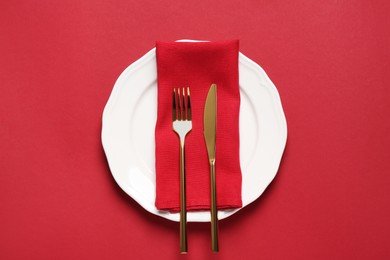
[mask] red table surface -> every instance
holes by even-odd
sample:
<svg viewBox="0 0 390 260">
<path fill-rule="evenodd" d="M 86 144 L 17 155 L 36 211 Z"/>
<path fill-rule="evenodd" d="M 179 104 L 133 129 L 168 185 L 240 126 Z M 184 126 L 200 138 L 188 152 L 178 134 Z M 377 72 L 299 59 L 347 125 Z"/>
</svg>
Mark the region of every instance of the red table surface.
<svg viewBox="0 0 390 260">
<path fill-rule="evenodd" d="M 308 259 L 389 259 L 390 211 L 390 119 L 390 26 L 389 21 L 390 5 L 387 1 L 152 1 L 1 1 L 0 9 L 0 259 Z M 148 213 L 118 187 L 111 175 L 100 140 L 102 113 L 116 79 L 125 68 L 153 47 L 156 40 L 172 41 L 183 38 L 212 40 L 239 39 L 241 51 L 262 66 L 278 88 L 288 122 L 288 141 L 277 177 L 259 199 L 238 213 L 220 222 L 220 254 L 211 253 L 209 223 L 190 223 L 188 227 L 189 255 L 179 255 L 179 224 Z"/>
</svg>

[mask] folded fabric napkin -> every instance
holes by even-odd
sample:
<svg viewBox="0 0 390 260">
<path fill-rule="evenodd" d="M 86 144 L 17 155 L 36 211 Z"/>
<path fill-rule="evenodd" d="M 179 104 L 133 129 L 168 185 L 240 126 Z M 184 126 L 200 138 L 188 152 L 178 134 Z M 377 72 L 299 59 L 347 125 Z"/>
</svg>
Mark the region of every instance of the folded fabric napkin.
<svg viewBox="0 0 390 260">
<path fill-rule="evenodd" d="M 238 40 L 231 41 L 205 42 L 156 42 L 158 86 L 158 104 L 157 121 L 155 131 L 156 153 L 156 208 L 176 212 L 180 210 L 179 185 L 179 138 L 172 129 L 172 93 L 174 87 L 190 87 L 192 115 L 192 130 L 187 136 L 185 141 L 187 210 L 208 210 L 210 206 L 210 172 L 207 152 L 203 134 L 203 116 L 205 100 L 209 89 L 212 83 L 217 84 L 217 117 L 216 164 L 217 205 L 219 209 L 225 209 L 238 208 L 242 206 L 241 193 L 241 184 L 242 180 L 239 157 L 239 115 L 240 99 L 238 69 Z"/>
</svg>

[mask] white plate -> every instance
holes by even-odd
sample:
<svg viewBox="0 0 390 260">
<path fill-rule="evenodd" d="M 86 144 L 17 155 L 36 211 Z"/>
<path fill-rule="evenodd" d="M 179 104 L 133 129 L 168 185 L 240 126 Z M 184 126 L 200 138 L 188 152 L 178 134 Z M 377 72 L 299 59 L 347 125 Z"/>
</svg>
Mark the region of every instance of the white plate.
<svg viewBox="0 0 390 260">
<path fill-rule="evenodd" d="M 154 135 L 157 112 L 157 78 L 155 49 L 152 49 L 141 58 L 125 69 L 116 82 L 103 113 L 102 134 L 102 142 L 112 174 L 118 185 L 130 196 L 149 212 L 174 221 L 179 221 L 179 213 L 171 213 L 158 210 L 155 206 L 155 150 Z M 243 207 L 249 204 L 260 196 L 276 175 L 286 142 L 287 134 L 286 122 L 278 92 L 273 84 L 261 67 L 240 53 L 239 58 L 239 81 L 241 97 L 240 118 L 239 124 L 240 134 L 240 158 L 242 173 L 242 195 Z M 210 212 L 188 212 L 187 221 L 198 222 L 206 222 L 210 220 Z M 217 212 L 220 220 L 237 212 L 237 210 L 226 210 Z"/>
</svg>

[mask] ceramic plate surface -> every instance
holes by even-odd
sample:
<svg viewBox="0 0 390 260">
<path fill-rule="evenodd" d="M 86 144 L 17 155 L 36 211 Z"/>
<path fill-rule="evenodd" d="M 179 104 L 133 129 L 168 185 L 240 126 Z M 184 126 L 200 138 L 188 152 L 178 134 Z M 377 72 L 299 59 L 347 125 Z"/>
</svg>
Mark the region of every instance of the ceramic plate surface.
<svg viewBox="0 0 390 260">
<path fill-rule="evenodd" d="M 155 206 L 156 185 L 155 176 L 155 151 L 154 134 L 157 115 L 157 78 L 155 49 L 152 49 L 141 58 L 125 69 L 117 80 L 103 112 L 102 133 L 102 142 L 112 174 L 118 185 L 147 211 L 173 221 L 179 221 L 179 213 L 171 213 L 158 210 Z M 239 80 L 241 99 L 239 127 L 240 131 L 240 158 L 242 173 L 242 193 L 243 207 L 257 200 L 276 175 L 286 142 L 287 136 L 287 126 L 279 95 L 276 88 L 261 67 L 240 53 L 239 58 Z M 210 222 L 210 212 L 188 212 L 187 218 L 188 222 Z M 218 218 L 223 219 L 230 216 L 240 209 L 219 211 Z"/>
</svg>

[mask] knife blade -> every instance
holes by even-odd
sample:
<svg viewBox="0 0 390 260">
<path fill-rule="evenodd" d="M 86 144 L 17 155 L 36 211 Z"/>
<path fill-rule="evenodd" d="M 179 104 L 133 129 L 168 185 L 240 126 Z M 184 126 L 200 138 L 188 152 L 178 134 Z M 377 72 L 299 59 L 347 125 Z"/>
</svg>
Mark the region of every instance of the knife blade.
<svg viewBox="0 0 390 260">
<path fill-rule="evenodd" d="M 218 219 L 217 215 L 216 194 L 216 186 L 215 163 L 216 139 L 217 110 L 217 88 L 216 84 L 212 84 L 208 92 L 205 103 L 204 112 L 204 136 L 208 155 L 210 167 L 211 203 L 210 212 L 211 210 L 211 226 L 212 248 L 213 252 L 219 252 L 218 237 Z"/>
</svg>

